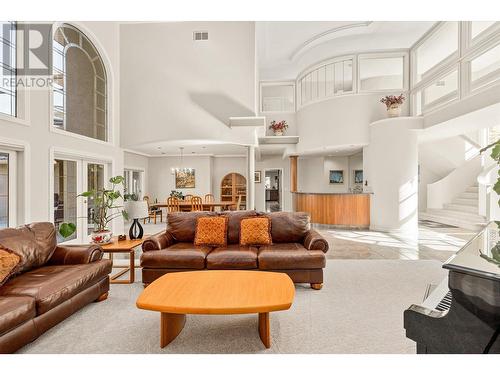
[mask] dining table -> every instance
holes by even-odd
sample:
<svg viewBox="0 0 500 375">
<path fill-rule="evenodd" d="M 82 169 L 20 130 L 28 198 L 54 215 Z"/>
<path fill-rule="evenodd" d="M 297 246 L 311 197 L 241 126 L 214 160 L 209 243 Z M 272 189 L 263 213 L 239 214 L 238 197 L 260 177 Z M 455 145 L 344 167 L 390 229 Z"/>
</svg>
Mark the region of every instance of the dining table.
<svg viewBox="0 0 500 375">
<path fill-rule="evenodd" d="M 203 202 L 202 205 L 204 211 L 212 211 L 214 208 L 219 207 L 223 210 L 228 210 L 230 206 L 234 206 L 238 203 L 235 201 L 221 201 L 219 202 Z M 191 211 L 192 205 L 190 201 L 179 201 L 179 206 L 181 211 Z M 164 202 L 162 203 L 154 203 L 150 204 L 150 208 L 168 208 L 176 206 Z"/>
</svg>

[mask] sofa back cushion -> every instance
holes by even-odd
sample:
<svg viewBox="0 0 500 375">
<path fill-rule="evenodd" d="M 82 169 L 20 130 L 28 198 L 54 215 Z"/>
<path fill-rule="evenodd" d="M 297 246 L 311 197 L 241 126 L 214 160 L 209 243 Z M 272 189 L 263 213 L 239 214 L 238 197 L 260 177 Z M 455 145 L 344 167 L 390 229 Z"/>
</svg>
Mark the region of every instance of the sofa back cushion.
<svg viewBox="0 0 500 375">
<path fill-rule="evenodd" d="M 199 217 L 210 216 L 215 216 L 218 214 L 214 212 L 208 212 L 198 211 L 196 212 L 174 212 L 168 213 L 167 218 L 167 230 L 173 237 L 177 242 L 194 242 L 197 220 Z"/>
<path fill-rule="evenodd" d="M 43 266 L 48 262 L 55 250 L 56 246 L 56 231 L 54 225 L 48 222 L 39 222 L 17 227 L 19 228 L 8 228 L 0 230 L 0 245 L 14 253 L 20 257 L 19 263 L 15 269 L 13 274 L 18 274 Z"/>
<path fill-rule="evenodd" d="M 240 228 L 240 223 L 243 218 L 253 217 L 257 216 L 257 212 L 252 210 L 245 211 L 224 211 L 221 215 L 228 217 L 228 234 L 227 236 L 228 244 L 239 244 Z"/>
<path fill-rule="evenodd" d="M 310 217 L 308 213 L 304 212 L 276 212 L 272 213 L 266 213 L 265 215 L 271 218 L 271 231 L 273 243 L 302 242 L 307 233 L 310 229 Z"/>
</svg>

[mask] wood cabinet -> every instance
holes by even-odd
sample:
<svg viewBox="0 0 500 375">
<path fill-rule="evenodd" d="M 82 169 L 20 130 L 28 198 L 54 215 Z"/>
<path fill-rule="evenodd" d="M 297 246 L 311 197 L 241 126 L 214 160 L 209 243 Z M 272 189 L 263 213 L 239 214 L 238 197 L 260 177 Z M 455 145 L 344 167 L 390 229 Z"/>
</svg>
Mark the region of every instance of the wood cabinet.
<svg viewBox="0 0 500 375">
<path fill-rule="evenodd" d="M 240 174 L 236 173 L 229 173 L 222 179 L 221 184 L 221 202 L 231 201 L 238 202 L 238 196 L 241 195 L 242 196 L 240 209 L 246 209 L 246 178 Z"/>
</svg>

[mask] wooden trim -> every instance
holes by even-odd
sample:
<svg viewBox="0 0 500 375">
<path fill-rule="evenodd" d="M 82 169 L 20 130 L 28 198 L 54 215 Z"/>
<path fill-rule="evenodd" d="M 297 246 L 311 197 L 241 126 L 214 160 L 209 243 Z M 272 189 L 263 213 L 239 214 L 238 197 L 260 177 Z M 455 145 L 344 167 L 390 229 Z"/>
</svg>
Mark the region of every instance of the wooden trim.
<svg viewBox="0 0 500 375">
<path fill-rule="evenodd" d="M 298 166 L 298 156 L 290 156 L 290 190 L 292 193 L 297 191 L 297 186 Z"/>
</svg>

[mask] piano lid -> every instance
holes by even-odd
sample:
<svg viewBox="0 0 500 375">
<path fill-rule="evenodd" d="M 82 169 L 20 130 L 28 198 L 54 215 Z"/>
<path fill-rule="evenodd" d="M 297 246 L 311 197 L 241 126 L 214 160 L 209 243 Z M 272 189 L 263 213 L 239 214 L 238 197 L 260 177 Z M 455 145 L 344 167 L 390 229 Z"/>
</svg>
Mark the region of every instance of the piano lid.
<svg viewBox="0 0 500 375">
<path fill-rule="evenodd" d="M 500 280 L 500 235 L 499 230 L 496 224 L 492 222 L 472 239 L 454 255 L 443 264 L 443 268 L 457 271 L 477 276 L 494 280 Z"/>
</svg>

